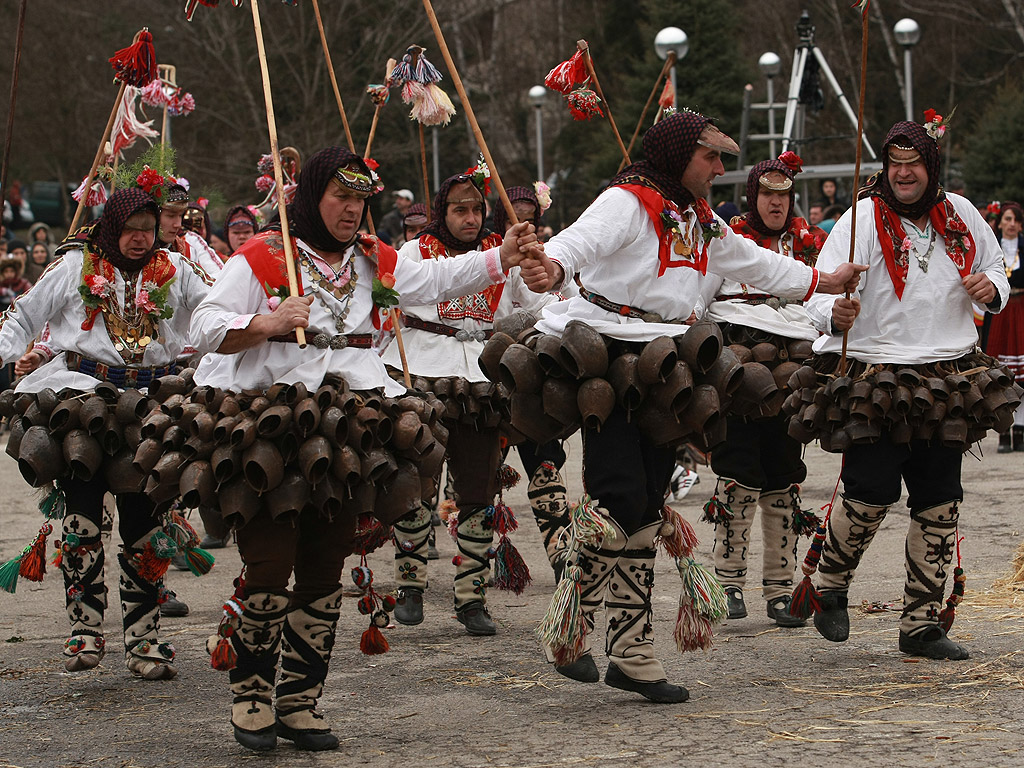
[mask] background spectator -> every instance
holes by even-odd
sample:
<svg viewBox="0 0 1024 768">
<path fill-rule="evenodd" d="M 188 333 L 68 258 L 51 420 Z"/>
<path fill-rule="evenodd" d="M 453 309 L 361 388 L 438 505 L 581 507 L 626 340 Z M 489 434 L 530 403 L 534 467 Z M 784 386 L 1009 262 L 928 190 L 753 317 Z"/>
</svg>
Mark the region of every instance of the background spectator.
<svg viewBox="0 0 1024 768">
<path fill-rule="evenodd" d="M 52 260 L 52 252 L 50 246 L 46 243 L 42 241 L 37 241 L 32 244 L 30 254 L 24 270 L 24 277 L 33 285 Z"/>
<path fill-rule="evenodd" d="M 393 193 L 394 201 L 394 207 L 383 216 L 376 228 L 377 235 L 385 242 L 389 244 L 395 244 L 403 235 L 403 220 L 408 210 L 414 203 L 414 194 L 409 189 L 400 189 Z"/>
</svg>

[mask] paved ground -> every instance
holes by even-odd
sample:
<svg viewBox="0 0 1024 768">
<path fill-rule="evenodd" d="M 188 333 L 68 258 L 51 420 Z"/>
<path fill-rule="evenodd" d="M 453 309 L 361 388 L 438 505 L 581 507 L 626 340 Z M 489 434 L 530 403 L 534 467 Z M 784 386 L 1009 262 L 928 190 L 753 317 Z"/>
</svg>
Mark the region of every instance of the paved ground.
<svg viewBox="0 0 1024 768">
<path fill-rule="evenodd" d="M 281 765 L 514 767 L 711 765 L 731 766 L 851 763 L 860 766 L 1019 766 L 1024 745 L 1024 593 L 991 589 L 994 580 L 1008 572 L 1023 529 L 1024 454 L 998 455 L 988 439 L 983 462 L 965 457 L 964 554 L 969 589 L 952 634 L 971 649 L 972 659 L 957 663 L 907 659 L 896 650 L 906 509 L 893 510 L 864 561 L 851 595 L 851 603 L 897 604 L 895 610 L 854 610 L 850 642 L 829 645 L 811 629 L 779 630 L 766 620 L 756 587 L 746 593 L 751 617 L 720 626 L 712 652 L 679 656 L 671 639 L 679 582 L 671 559 L 658 557 L 654 634 L 671 679 L 691 689 L 689 703 L 665 707 L 599 684 L 587 686 L 561 678 L 545 662 L 532 635 L 554 586 L 520 486 L 509 497 L 524 523 L 516 539 L 536 579 L 522 597 L 492 591 L 489 599 L 501 633 L 495 638 L 469 638 L 452 617 L 450 582 L 455 545 L 443 532 L 438 537 L 443 559 L 433 564 L 424 625 L 386 630 L 392 652 L 364 657 L 357 648 L 365 620 L 347 600 L 322 708 L 343 740 L 340 751 L 313 756 L 283 744 L 268 757 L 250 754 L 231 739 L 226 675 L 212 670 L 203 648 L 240 566 L 235 548 L 220 550 L 214 571 L 202 579 L 172 571 L 169 584 L 193 607 L 189 618 L 165 620 L 163 636 L 179 647 L 179 678 L 168 683 L 133 680 L 122 665 L 117 597 L 108 615 L 109 654 L 97 670 L 73 675 L 64 672 L 59 657 L 66 630 L 60 579 L 52 571 L 41 585 L 22 581 L 16 596 L 0 593 L 0 766 L 84 767 Z M 9 457 L 0 458 L 0 559 L 7 560 L 29 541 L 40 523 L 31 494 Z M 804 496 L 808 506 L 827 502 L 839 469 L 838 459 L 811 448 Z M 698 521 L 700 507 L 712 489 L 713 477 L 709 473 L 678 507 L 702 535 L 700 551 L 705 563 L 710 559 L 710 529 Z M 370 563 L 384 587 L 392 583 L 388 551 L 373 554 Z M 579 493 L 580 447 L 575 441 L 567 470 L 571 492 Z M 754 558 L 750 584 L 759 585 L 760 565 Z M 753 551 L 761 552 L 755 525 Z"/>
</svg>

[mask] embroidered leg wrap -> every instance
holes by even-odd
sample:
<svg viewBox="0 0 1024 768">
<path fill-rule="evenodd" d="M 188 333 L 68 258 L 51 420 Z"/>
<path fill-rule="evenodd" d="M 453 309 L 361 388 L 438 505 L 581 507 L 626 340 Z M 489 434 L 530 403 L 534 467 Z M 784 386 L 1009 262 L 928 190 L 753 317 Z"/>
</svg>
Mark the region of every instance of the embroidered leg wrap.
<svg viewBox="0 0 1024 768">
<path fill-rule="evenodd" d="M 747 553 L 749 545 L 749 534 L 760 493 L 758 489 L 745 487 L 728 478 L 720 477 L 717 482 L 715 496 L 732 514 L 731 518 L 721 517 L 715 521 L 715 537 L 713 548 L 715 575 L 723 586 L 730 586 L 742 589 L 745 583 L 747 571 Z"/>
<path fill-rule="evenodd" d="M 149 680 L 172 679 L 178 673 L 171 663 L 176 653 L 171 643 L 159 643 L 159 601 L 162 579 L 152 582 L 140 576 L 133 558 L 135 552 L 127 549 L 117 556 L 121 567 L 120 588 L 123 616 L 123 626 L 127 668 L 135 675 Z"/>
<path fill-rule="evenodd" d="M 236 666 L 229 671 L 230 688 L 233 695 L 231 718 L 238 739 L 239 732 L 244 735 L 274 734 L 275 720 L 272 700 L 283 625 L 288 605 L 288 596 L 271 593 L 253 593 L 245 599 L 239 627 L 231 636 L 232 646 L 238 656 Z"/>
<path fill-rule="evenodd" d="M 939 624 L 939 615 L 944 597 L 946 580 L 953 557 L 958 517 L 958 507 L 956 502 L 922 510 L 911 510 L 909 528 L 906 541 L 905 565 L 906 569 L 905 604 L 900 623 L 901 632 L 911 636 L 917 635 Z"/>
<path fill-rule="evenodd" d="M 460 510 L 457 531 L 457 545 L 459 553 L 454 582 L 455 606 L 456 612 L 474 603 L 486 604 L 486 591 L 490 568 L 489 552 L 493 541 L 493 531 L 486 517 L 488 507 L 481 507 L 474 509 Z"/>
<path fill-rule="evenodd" d="M 61 562 L 66 593 L 66 609 L 72 631 L 64 646 L 65 668 L 69 671 L 79 671 L 96 667 L 105 653 L 105 639 L 101 630 L 107 601 L 104 580 L 104 563 L 105 559 L 100 527 L 85 516 L 69 511 L 63 519 L 63 544 Z"/>
<path fill-rule="evenodd" d="M 400 588 L 414 588 L 425 591 L 428 583 L 427 558 L 428 536 L 431 530 L 431 508 L 422 501 L 420 507 L 394 523 L 395 559 L 395 578 Z"/>
<path fill-rule="evenodd" d="M 620 553 L 608 585 L 605 604 L 608 612 L 606 651 L 610 661 L 631 680 L 643 682 L 658 682 L 667 680 L 661 661 L 654 657 L 651 594 L 654 582 L 655 537 L 662 523 L 658 521 L 639 530 L 628 538 L 624 549 Z"/>
<path fill-rule="evenodd" d="M 792 529 L 793 512 L 800 509 L 799 487 L 794 483 L 786 489 L 770 492 L 762 492 L 758 504 L 760 511 L 763 540 L 763 575 L 762 580 L 764 597 L 768 602 L 792 595 L 796 571 L 798 536 Z"/>
<path fill-rule="evenodd" d="M 607 521 L 615 530 L 615 539 L 606 539 L 599 550 L 589 547 L 583 548 L 579 564 L 584 573 L 580 581 L 580 605 L 583 619 L 586 626 L 583 655 L 591 653 L 591 635 L 595 629 L 595 614 L 602 606 L 620 554 L 626 546 L 627 536 L 613 520 L 605 515 Z"/>
<path fill-rule="evenodd" d="M 538 527 L 542 535 L 546 553 L 552 566 L 560 565 L 564 558 L 564 545 L 559 547 L 559 536 L 568 523 L 568 508 L 564 482 L 558 470 L 553 463 L 546 461 L 541 463 L 531 478 L 527 491 L 530 504 Z"/>
<path fill-rule="evenodd" d="M 852 580 L 854 572 L 888 511 L 889 506 L 874 506 L 843 498 L 841 509 L 834 509 L 829 519 L 828 528 L 818 568 L 820 591 L 847 591 Z"/>
<path fill-rule="evenodd" d="M 276 709 L 278 722 L 288 730 L 314 734 L 327 734 L 331 730 L 315 707 L 322 692 L 334 643 L 342 596 L 341 589 L 304 607 L 290 611 L 285 618 L 281 648 L 281 675 L 277 685 Z"/>
</svg>

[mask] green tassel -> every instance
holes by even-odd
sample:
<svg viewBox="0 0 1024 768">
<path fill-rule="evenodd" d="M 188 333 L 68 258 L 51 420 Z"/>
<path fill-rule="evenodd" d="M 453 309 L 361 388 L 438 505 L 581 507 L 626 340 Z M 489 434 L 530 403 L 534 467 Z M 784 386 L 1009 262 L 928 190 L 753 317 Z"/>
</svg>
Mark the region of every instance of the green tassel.
<svg viewBox="0 0 1024 768">
<path fill-rule="evenodd" d="M 61 488 L 58 484 L 53 484 L 52 489 L 44 496 L 39 505 L 40 511 L 46 519 L 55 520 L 62 520 L 65 514 L 66 509 L 65 496 Z"/>
<path fill-rule="evenodd" d="M 18 580 L 22 554 L 0 566 L 0 589 L 10 593 L 15 593 Z"/>
<path fill-rule="evenodd" d="M 212 568 L 216 558 L 207 551 L 198 547 L 185 549 L 185 559 L 189 569 L 196 577 L 207 574 Z"/>
</svg>

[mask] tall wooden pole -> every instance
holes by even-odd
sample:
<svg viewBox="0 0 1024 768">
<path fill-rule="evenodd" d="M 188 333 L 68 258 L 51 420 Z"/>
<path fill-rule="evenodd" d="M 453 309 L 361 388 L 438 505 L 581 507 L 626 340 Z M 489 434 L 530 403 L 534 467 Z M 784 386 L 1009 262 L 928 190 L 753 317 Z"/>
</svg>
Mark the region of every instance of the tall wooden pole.
<svg viewBox="0 0 1024 768">
<path fill-rule="evenodd" d="M 626 149 L 626 155 L 627 157 L 632 150 L 643 124 L 647 113 L 654 99 L 662 85 L 662 81 L 668 76 L 671 66 L 676 63 L 676 55 L 675 51 L 670 51 L 667 56 L 666 60 L 644 107 L 630 141 Z M 620 173 L 627 163 L 626 156 L 625 158 L 620 163 L 619 170 Z"/>
<path fill-rule="evenodd" d="M 578 49 L 584 53 L 584 59 L 585 63 L 598 95 L 604 103 L 606 115 L 610 124 L 617 143 L 623 155 L 626 164 L 630 164 L 630 159 L 629 154 L 622 140 L 615 123 L 610 106 L 605 97 L 601 87 L 590 55 L 588 43 L 584 40 L 578 40 L 577 45 Z"/>
<path fill-rule="evenodd" d="M 865 3 L 862 13 L 862 42 L 857 137 L 857 144 L 853 194 L 851 204 L 851 222 L 850 235 L 849 262 L 854 263 L 856 244 L 857 210 L 857 202 L 860 180 L 863 140 L 863 122 L 865 102 L 869 23 L 867 3 Z M 839 371 L 839 375 L 845 375 L 847 366 L 848 329 L 844 330 Z M 850 299 L 850 292 L 846 292 L 845 298 Z"/>
<path fill-rule="evenodd" d="M 355 151 L 353 138 L 342 101 L 327 42 L 319 6 L 318 0 L 312 0 L 312 2 L 329 76 L 341 118 L 346 138 L 350 151 Z"/>
<path fill-rule="evenodd" d="M 281 224 L 290 296 L 299 296 L 299 288 L 287 215 L 282 168 L 268 66 L 257 0 L 251 0 L 251 4 L 264 94 L 271 151 L 273 159 L 278 211 Z M 296 326 L 295 331 L 299 346 L 304 348 L 306 344 L 304 329 Z"/>
</svg>

